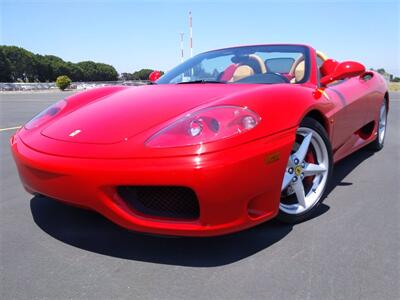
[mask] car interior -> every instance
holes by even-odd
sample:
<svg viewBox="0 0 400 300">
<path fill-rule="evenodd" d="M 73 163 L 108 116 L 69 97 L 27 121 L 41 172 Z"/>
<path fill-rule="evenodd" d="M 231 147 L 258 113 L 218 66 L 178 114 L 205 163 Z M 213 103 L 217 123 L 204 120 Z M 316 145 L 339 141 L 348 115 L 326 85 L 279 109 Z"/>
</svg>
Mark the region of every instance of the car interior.
<svg viewBox="0 0 400 300">
<path fill-rule="evenodd" d="M 261 57 L 255 54 L 240 56 L 241 57 L 236 56 L 232 58 L 232 64 L 220 75 L 219 80 L 223 80 L 232 83 L 246 83 L 250 82 L 267 83 L 290 83 L 294 84 L 302 81 L 305 75 L 305 63 L 304 56 L 301 56 L 296 59 L 290 58 L 275 58 L 263 60 Z M 317 63 L 320 74 L 320 76 L 324 76 L 320 68 L 327 57 L 326 55 L 319 51 L 317 51 Z"/>
</svg>

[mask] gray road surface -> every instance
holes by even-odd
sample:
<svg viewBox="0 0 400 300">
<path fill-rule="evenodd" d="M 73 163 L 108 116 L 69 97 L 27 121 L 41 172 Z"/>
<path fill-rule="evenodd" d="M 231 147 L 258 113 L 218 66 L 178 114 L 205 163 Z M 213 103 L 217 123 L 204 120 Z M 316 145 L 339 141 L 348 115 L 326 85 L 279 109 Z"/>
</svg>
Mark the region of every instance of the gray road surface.
<svg viewBox="0 0 400 300">
<path fill-rule="evenodd" d="M 8 140 L 14 130 L 0 132 L 1 187 L 0 216 L 0 299 L 7 299 L 113 299 L 117 298 L 136 299 L 338 299 L 400 299 L 400 161 L 400 99 L 399 94 L 393 94 L 385 150 L 375 154 L 362 149 L 337 165 L 334 172 L 334 186 L 321 208 L 318 216 L 311 220 L 294 226 L 282 225 L 272 221 L 240 233 L 222 237 L 202 239 L 184 238 L 164 238 L 140 235 L 119 228 L 95 213 L 69 207 L 45 198 L 32 198 L 21 186 L 9 151 Z M 12 127 L 21 124 L 48 105 L 69 93 L 0 94 L 0 128 Z"/>
</svg>

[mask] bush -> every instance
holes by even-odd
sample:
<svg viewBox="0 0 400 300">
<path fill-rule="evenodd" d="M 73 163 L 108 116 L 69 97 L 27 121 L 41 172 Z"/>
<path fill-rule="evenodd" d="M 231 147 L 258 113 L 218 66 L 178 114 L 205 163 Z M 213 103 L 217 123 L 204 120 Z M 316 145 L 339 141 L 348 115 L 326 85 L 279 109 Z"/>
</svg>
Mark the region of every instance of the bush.
<svg viewBox="0 0 400 300">
<path fill-rule="evenodd" d="M 56 85 L 60 90 L 64 90 L 68 87 L 69 87 L 72 81 L 71 80 L 68 76 L 62 75 L 64 76 L 61 76 L 57 77 L 56 81 Z"/>
</svg>

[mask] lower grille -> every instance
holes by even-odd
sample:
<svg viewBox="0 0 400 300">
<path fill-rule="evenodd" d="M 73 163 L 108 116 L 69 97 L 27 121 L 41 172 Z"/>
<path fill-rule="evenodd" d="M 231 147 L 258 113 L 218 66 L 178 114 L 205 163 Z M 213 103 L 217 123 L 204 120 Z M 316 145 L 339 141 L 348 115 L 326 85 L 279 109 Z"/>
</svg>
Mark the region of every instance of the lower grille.
<svg viewBox="0 0 400 300">
<path fill-rule="evenodd" d="M 199 206 L 196 194 L 192 189 L 186 187 L 166 186 L 121 186 L 117 188 L 119 196 L 130 206 L 135 210 L 146 215 L 184 219 L 195 219 L 199 218 Z"/>
</svg>

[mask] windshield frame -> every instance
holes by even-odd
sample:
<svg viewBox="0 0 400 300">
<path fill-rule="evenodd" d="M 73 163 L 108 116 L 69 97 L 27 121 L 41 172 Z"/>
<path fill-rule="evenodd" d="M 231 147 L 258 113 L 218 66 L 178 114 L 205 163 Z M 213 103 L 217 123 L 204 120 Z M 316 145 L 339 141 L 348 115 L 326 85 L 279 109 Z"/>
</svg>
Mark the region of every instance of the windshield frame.
<svg viewBox="0 0 400 300">
<path fill-rule="evenodd" d="M 311 70 L 310 48 L 308 46 L 295 44 L 264 44 L 260 45 L 252 45 L 233 47 L 225 48 L 214 50 L 207 51 L 202 53 L 198 54 L 191 58 L 178 65 L 166 73 L 155 82 L 158 84 L 179 84 L 169 82 L 180 74 L 185 70 L 201 62 L 206 57 L 208 57 L 214 53 L 216 57 L 220 54 L 221 55 L 226 55 L 233 52 L 235 50 L 256 49 L 258 50 L 253 52 L 288 52 L 288 53 L 297 52 L 302 53 L 304 57 L 305 67 L 305 72 L 303 77 L 300 81 L 292 84 L 300 84 L 308 82 L 310 78 Z M 265 83 L 247 83 L 250 84 L 267 84 Z M 227 83 L 229 82 L 220 82 L 223 83 Z M 228 83 L 230 84 L 234 84 L 236 83 Z"/>
</svg>

